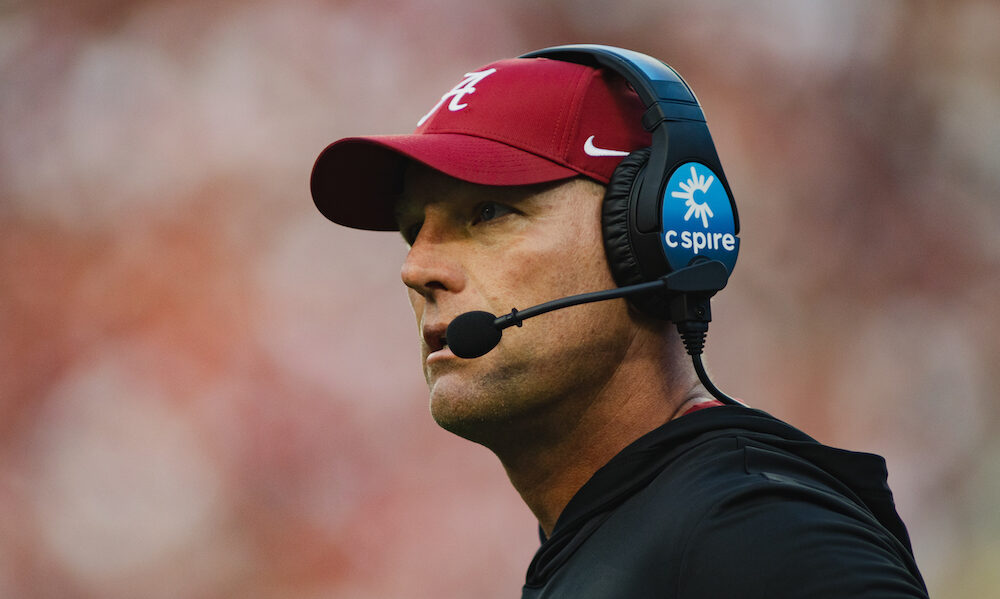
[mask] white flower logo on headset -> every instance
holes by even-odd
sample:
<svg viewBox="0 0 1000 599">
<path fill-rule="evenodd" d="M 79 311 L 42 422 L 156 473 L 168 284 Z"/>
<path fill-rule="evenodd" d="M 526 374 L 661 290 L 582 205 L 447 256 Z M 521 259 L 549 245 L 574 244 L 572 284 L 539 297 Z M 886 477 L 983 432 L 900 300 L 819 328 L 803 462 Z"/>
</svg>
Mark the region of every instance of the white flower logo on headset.
<svg viewBox="0 0 1000 599">
<path fill-rule="evenodd" d="M 674 191 L 671 193 L 672 197 L 686 200 L 685 205 L 689 207 L 683 219 L 687 222 L 693 216 L 701 219 L 704 228 L 708 228 L 708 218 L 715 216 L 707 203 L 699 203 L 694 198 L 695 191 L 699 191 L 703 194 L 707 193 L 715 179 L 713 175 L 709 175 L 707 178 L 703 175 L 698 175 L 694 166 L 692 165 L 690 170 L 691 174 L 690 178 L 685 182 L 680 182 L 679 187 L 684 191 Z"/>
</svg>

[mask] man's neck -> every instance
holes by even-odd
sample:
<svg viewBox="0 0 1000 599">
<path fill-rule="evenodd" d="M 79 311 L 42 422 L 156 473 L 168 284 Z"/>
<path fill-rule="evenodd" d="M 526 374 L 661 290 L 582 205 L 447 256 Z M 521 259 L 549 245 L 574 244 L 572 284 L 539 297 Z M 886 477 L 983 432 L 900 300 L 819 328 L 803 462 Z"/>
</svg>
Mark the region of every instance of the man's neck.
<svg viewBox="0 0 1000 599">
<path fill-rule="evenodd" d="M 643 381 L 641 393 L 624 384 L 610 384 L 600 393 L 586 402 L 586 408 L 572 414 L 559 414 L 540 419 L 529 430 L 525 430 L 503 446 L 491 447 L 503 464 L 512 483 L 536 517 L 546 534 L 551 534 L 560 515 L 570 500 L 595 472 L 635 440 L 681 414 L 706 398 L 707 394 L 696 378 L 671 381 L 670 385 L 650 385 L 651 379 L 622 371 L 625 380 Z"/>
</svg>

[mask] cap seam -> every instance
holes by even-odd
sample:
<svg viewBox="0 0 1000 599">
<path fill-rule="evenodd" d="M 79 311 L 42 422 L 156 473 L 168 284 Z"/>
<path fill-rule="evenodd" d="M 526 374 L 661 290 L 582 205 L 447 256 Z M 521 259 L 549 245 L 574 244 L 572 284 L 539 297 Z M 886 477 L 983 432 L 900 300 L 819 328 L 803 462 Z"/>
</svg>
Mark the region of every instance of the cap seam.
<svg viewBox="0 0 1000 599">
<path fill-rule="evenodd" d="M 573 102 L 568 111 L 560 111 L 560 115 L 564 112 L 572 115 L 568 122 L 569 123 L 562 132 L 563 138 L 559 146 L 560 155 L 564 157 L 568 160 L 571 140 L 577 136 L 573 135 L 579 128 L 580 114 L 583 108 L 585 94 L 594 76 L 601 72 L 597 69 L 588 69 L 580 71 L 575 84 L 575 88 L 572 96 Z"/>
</svg>

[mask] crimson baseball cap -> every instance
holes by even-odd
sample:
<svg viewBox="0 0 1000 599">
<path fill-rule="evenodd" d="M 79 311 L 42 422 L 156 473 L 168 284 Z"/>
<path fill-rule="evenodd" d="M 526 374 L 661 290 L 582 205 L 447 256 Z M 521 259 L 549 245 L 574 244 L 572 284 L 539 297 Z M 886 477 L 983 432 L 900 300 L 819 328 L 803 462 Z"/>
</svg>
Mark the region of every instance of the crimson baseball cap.
<svg viewBox="0 0 1000 599">
<path fill-rule="evenodd" d="M 519 58 L 498 61 L 468 73 L 420 119 L 413 134 L 353 137 L 338 140 L 323 150 L 316 161 L 311 175 L 311 192 L 317 208 L 330 220 L 349 227 L 372 230 L 398 230 L 392 207 L 401 189 L 403 168 L 408 158 L 460 180 L 483 185 L 512 186 L 556 181 L 582 175 L 606 185 L 624 155 L 651 144 L 650 134 L 640 126 L 644 105 L 622 77 L 608 70 L 544 58 Z"/>
</svg>

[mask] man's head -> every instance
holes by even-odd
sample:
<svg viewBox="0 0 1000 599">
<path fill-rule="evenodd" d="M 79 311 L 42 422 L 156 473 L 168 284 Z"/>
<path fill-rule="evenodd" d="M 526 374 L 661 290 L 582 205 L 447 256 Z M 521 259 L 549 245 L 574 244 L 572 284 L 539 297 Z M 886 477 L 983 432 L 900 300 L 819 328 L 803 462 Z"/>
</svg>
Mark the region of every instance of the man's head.
<svg viewBox="0 0 1000 599">
<path fill-rule="evenodd" d="M 735 211 L 698 103 L 685 82 L 669 67 L 637 52 L 598 46 L 546 49 L 569 61 L 529 57 L 500 61 L 468 73 L 419 120 L 414 134 L 341 139 L 324 150 L 313 169 L 312 190 L 317 207 L 331 220 L 355 228 L 400 231 L 411 248 L 402 271 L 421 335 L 424 365 L 434 416 L 443 427 L 494 448 L 525 437 L 605 426 L 621 406 L 691 392 L 697 382 L 675 336 L 666 334 L 666 295 L 641 295 L 642 316 L 618 299 L 545 314 L 523 329 L 508 329 L 497 349 L 475 360 L 458 359 L 446 345 L 445 328 L 455 317 L 470 310 L 500 313 L 561 297 L 654 279 L 700 260 L 698 242 L 715 244 L 712 249 L 730 269 L 735 259 Z M 666 401 L 643 404 L 641 422 L 661 416 Z M 687 230 L 692 213 L 703 223 L 705 231 L 665 229 L 668 224 Z M 707 220 L 719 221 L 734 233 L 712 232 Z"/>
<path fill-rule="evenodd" d="M 649 332 L 624 301 L 604 302 L 548 314 L 523 328 L 508 330 L 498 348 L 474 361 L 456 358 L 444 344 L 445 327 L 459 314 L 473 309 L 500 313 L 572 294 L 615 287 L 603 249 L 601 216 L 605 185 L 624 156 L 651 143 L 649 135 L 639 124 L 644 107 L 630 86 L 614 72 L 566 62 L 540 58 L 499 61 L 467 74 L 424 115 L 413 135 L 350 138 L 333 143 L 318 157 L 311 186 L 317 206 L 330 219 L 350 227 L 399 231 L 411 247 L 402 271 L 421 335 L 422 358 L 435 418 L 445 428 L 487 444 L 497 422 L 577 420 L 556 398 L 574 397 L 579 409 L 614 377 L 638 331 Z"/>
</svg>

